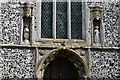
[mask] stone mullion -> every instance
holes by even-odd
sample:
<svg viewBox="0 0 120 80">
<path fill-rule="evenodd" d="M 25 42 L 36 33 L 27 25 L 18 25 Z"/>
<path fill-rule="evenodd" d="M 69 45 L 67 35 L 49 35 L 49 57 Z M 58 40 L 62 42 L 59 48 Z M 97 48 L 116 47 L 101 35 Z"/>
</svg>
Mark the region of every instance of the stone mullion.
<svg viewBox="0 0 120 80">
<path fill-rule="evenodd" d="M 71 39 L 71 0 L 68 0 L 68 3 L 67 10 L 68 8 L 67 12 L 68 16 L 67 17 L 68 22 L 67 25 L 67 30 L 68 34 L 67 32 L 68 38 L 69 39 Z"/>
<path fill-rule="evenodd" d="M 34 56 L 35 62 L 35 78 L 37 78 L 37 75 L 36 77 L 37 73 L 38 65 L 39 54 L 38 47 L 36 47 L 35 58 Z"/>
<path fill-rule="evenodd" d="M 100 30 L 101 38 L 101 46 L 104 46 L 104 35 L 105 35 L 104 31 L 103 18 L 102 16 L 103 12 L 101 12 L 101 20 L 100 25 L 101 23 L 101 30 L 100 28 L 101 32 Z"/>
<path fill-rule="evenodd" d="M 38 13 L 37 22 L 38 20 L 37 27 L 37 34 L 38 38 L 41 38 L 41 12 L 42 8 L 41 10 L 42 3 L 41 0 L 39 1 L 41 2 L 37 2 L 37 9 Z"/>
<path fill-rule="evenodd" d="M 23 26 L 24 24 L 23 24 L 23 15 L 22 15 L 23 14 L 23 11 L 20 17 L 21 20 L 21 35 L 20 36 L 21 36 L 20 42 L 23 43 Z M 22 11 L 22 10 L 21 10 Z"/>
<path fill-rule="evenodd" d="M 34 43 L 35 43 L 35 37 L 34 32 L 35 34 L 34 30 L 35 22 L 34 24 L 35 20 L 34 22 L 35 18 L 34 20 L 35 14 L 34 13 L 34 9 L 33 7 L 32 14 L 32 22 L 31 27 L 32 25 L 31 30 L 32 28 L 31 33 L 32 31 L 31 38 L 31 42 Z"/>
<path fill-rule="evenodd" d="M 53 27 L 52 31 L 53 29 L 52 33 L 53 31 L 53 38 L 56 39 L 56 0 L 53 0 L 53 24 L 52 29 Z"/>
</svg>

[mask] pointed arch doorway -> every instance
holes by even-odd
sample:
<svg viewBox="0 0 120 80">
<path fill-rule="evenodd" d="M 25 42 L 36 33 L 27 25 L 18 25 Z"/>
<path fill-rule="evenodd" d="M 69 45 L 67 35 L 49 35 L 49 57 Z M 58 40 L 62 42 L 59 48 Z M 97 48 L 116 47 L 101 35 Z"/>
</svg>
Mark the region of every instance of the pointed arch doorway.
<svg viewBox="0 0 120 80">
<path fill-rule="evenodd" d="M 53 50 L 43 57 L 39 65 L 37 72 L 36 71 L 37 78 L 40 78 L 42 80 L 84 80 L 89 79 L 89 77 L 87 65 L 83 58 L 77 53 L 74 51 L 70 49 L 66 49 L 60 48 L 62 49 L 57 49 Z"/>
</svg>

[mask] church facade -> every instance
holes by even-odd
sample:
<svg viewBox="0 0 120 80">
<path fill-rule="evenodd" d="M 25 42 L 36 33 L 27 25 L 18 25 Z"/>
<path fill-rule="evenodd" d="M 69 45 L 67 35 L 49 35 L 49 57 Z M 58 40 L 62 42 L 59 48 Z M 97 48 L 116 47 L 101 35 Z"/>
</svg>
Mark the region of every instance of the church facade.
<svg viewBox="0 0 120 80">
<path fill-rule="evenodd" d="M 3 80 L 15 80 L 20 79 L 24 80 L 28 79 L 35 80 L 33 79 L 48 80 L 104 80 L 119 80 L 120 78 L 120 20 L 120 4 L 119 0 L 111 1 L 111 2 L 104 0 L 101 2 L 90 1 L 80 0 L 6 0 L 4 1 L 0 1 L 0 79 Z"/>
</svg>

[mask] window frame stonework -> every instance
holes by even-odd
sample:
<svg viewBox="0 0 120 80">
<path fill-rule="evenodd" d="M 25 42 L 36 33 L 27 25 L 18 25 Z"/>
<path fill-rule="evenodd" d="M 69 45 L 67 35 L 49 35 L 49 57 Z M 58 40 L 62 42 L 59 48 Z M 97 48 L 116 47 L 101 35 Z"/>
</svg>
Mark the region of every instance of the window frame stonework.
<svg viewBox="0 0 120 80">
<path fill-rule="evenodd" d="M 73 40 L 78 41 L 86 41 L 86 22 L 88 25 L 88 23 L 86 20 L 86 16 L 87 18 L 86 13 L 86 9 L 87 3 L 84 1 L 82 1 L 82 35 L 81 33 L 82 39 L 72 39 L 71 36 L 71 0 L 68 0 L 67 3 L 67 23 L 68 21 L 67 26 L 67 39 L 60 39 L 56 38 L 56 0 L 53 0 L 53 13 L 52 17 L 53 15 L 52 29 L 52 38 L 42 38 L 41 35 L 41 7 L 42 3 L 40 2 L 43 0 L 40 0 L 38 5 L 39 9 L 39 14 L 38 12 L 39 17 L 36 18 L 38 18 L 37 21 L 38 21 L 37 24 L 37 36 L 38 36 L 36 40 L 38 41 L 45 40 L 49 40 L 47 41 L 51 40 L 49 41 L 53 40 L 51 41 L 56 40 L 61 40 L 62 41 L 71 40 L 75 41 Z"/>
</svg>

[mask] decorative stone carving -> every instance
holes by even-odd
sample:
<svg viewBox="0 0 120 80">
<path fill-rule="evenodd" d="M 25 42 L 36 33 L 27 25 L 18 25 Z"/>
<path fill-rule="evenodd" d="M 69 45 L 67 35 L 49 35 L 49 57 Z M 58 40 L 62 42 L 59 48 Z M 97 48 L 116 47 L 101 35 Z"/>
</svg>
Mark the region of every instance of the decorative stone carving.
<svg viewBox="0 0 120 80">
<path fill-rule="evenodd" d="M 81 56 L 85 56 L 86 52 L 85 54 L 85 51 L 81 51 Z"/>
<path fill-rule="evenodd" d="M 24 41 L 25 43 L 29 43 L 29 41 L 30 39 L 29 40 L 30 36 L 29 33 L 30 35 L 30 31 L 28 25 L 25 25 L 24 28 Z"/>
<path fill-rule="evenodd" d="M 100 27 L 96 26 L 94 30 L 94 42 L 98 44 L 99 42 L 100 44 L 100 33 L 98 29 Z"/>
<path fill-rule="evenodd" d="M 33 8 L 31 4 L 27 2 L 25 4 L 24 2 L 23 12 L 23 16 L 30 17 L 32 17 L 32 8 Z"/>
</svg>

